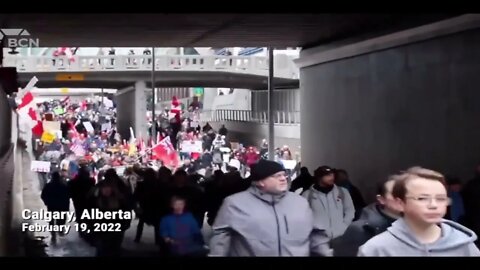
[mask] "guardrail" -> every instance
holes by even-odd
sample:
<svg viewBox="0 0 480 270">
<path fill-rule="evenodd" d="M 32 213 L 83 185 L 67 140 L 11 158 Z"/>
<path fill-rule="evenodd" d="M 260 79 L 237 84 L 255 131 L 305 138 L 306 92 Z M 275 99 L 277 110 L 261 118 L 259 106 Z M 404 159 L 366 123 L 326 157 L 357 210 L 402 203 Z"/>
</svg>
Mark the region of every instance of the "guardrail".
<svg viewBox="0 0 480 270">
<path fill-rule="evenodd" d="M 241 122 L 268 123 L 268 111 L 262 111 L 258 112 L 247 110 L 229 110 L 219 109 L 221 110 L 208 111 L 204 111 L 200 113 L 200 120 L 203 122 L 217 122 L 226 121 Z M 292 125 L 296 125 L 300 124 L 300 112 L 298 111 L 289 112 L 283 111 L 274 111 L 274 123 L 277 124 Z"/>
<path fill-rule="evenodd" d="M 74 72 L 97 71 L 152 71 L 152 55 L 108 55 L 106 56 L 74 56 L 71 60 L 66 56 L 6 56 L 4 59 L 4 66 L 11 67 L 17 67 L 18 72 L 58 72 L 67 71 Z M 155 57 L 155 69 L 159 71 L 174 71 L 178 70 L 191 71 L 223 71 L 268 76 L 268 58 L 256 56 L 219 56 L 215 55 L 211 56 L 189 55 L 161 55 Z M 298 79 L 298 69 L 290 58 L 286 55 L 275 55 L 275 76 L 285 78 Z"/>
</svg>

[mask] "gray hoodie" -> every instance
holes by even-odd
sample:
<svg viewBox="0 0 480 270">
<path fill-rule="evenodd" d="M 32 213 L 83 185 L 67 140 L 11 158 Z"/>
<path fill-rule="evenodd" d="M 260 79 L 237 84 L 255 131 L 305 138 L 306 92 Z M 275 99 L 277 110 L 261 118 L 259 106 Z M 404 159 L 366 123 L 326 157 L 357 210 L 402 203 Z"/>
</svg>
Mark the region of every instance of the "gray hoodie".
<svg viewBox="0 0 480 270">
<path fill-rule="evenodd" d="M 480 256 L 480 252 L 473 242 L 478 238 L 473 231 L 455 222 L 447 220 L 442 220 L 441 225 L 442 235 L 436 242 L 429 244 L 422 244 L 416 239 L 403 218 L 401 218 L 396 221 L 384 232 L 372 238 L 359 248 L 358 256 Z"/>
<path fill-rule="evenodd" d="M 306 200 L 299 195 L 289 192 L 279 195 L 273 195 L 261 192 L 258 188 L 252 186 L 247 190 L 230 196 L 225 199 L 212 226 L 213 234 L 210 244 L 210 256 L 304 256 L 317 255 L 330 256 L 332 252 L 328 245 L 328 238 L 321 229 L 315 229 L 313 225 L 313 215 Z"/>
<path fill-rule="evenodd" d="M 332 239 L 343 235 L 348 226 L 351 224 L 355 214 L 355 209 L 349 191 L 345 188 L 334 185 L 333 189 L 327 194 L 317 190 L 313 185 L 301 195 L 309 201 L 314 217 L 314 223 L 319 227 L 325 228 L 327 235 Z"/>
</svg>

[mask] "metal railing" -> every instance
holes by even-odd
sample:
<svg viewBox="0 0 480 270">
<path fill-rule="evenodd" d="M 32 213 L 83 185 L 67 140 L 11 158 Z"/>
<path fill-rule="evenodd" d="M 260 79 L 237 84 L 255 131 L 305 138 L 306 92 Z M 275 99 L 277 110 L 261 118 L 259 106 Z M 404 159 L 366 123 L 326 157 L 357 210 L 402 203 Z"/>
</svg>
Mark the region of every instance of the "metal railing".
<svg viewBox="0 0 480 270">
<path fill-rule="evenodd" d="M 17 67 L 18 72 L 60 72 L 64 71 L 71 72 L 106 71 L 152 71 L 152 55 L 107 55 L 105 56 L 74 56 L 70 59 L 66 56 L 6 56 L 4 59 L 4 66 L 9 67 Z M 155 57 L 155 69 L 159 71 L 221 71 L 252 74 L 268 76 L 268 58 L 256 56 L 224 56 L 212 55 L 208 56 L 194 55 L 162 55 Z M 275 76 L 285 78 L 294 79 L 298 79 L 298 69 L 290 58 L 286 55 L 276 55 L 275 58 L 279 60 L 279 65 L 275 69 Z"/>
<path fill-rule="evenodd" d="M 200 120 L 203 122 L 219 122 L 223 121 L 242 122 L 267 123 L 269 122 L 268 115 L 268 111 L 261 111 L 259 112 L 247 110 L 229 110 L 219 109 L 221 110 L 208 111 L 204 111 L 200 113 Z M 300 124 L 300 112 L 298 111 L 288 112 L 290 111 L 274 111 L 274 124 L 296 125 Z"/>
</svg>

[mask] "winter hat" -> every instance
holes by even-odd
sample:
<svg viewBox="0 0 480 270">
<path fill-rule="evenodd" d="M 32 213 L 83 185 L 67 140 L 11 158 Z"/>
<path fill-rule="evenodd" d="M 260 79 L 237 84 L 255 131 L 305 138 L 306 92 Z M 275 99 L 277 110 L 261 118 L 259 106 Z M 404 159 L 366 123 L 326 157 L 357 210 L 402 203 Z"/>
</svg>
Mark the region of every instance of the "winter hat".
<svg viewBox="0 0 480 270">
<path fill-rule="evenodd" d="M 285 170 L 282 165 L 276 162 L 262 159 L 257 163 L 253 165 L 252 164 L 251 173 L 251 180 L 254 181 L 260 181 L 281 171 L 285 171 Z"/>
<path fill-rule="evenodd" d="M 330 174 L 333 174 L 335 172 L 334 169 L 328 166 L 319 166 L 314 172 L 314 177 L 316 178 L 320 178 Z"/>
</svg>

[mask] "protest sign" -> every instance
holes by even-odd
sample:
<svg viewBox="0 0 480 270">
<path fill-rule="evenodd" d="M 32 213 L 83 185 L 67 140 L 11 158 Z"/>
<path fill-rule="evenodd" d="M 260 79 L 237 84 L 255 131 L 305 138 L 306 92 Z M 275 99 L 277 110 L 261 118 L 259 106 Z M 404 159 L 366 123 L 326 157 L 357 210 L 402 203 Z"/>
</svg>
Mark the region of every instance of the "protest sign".
<svg viewBox="0 0 480 270">
<path fill-rule="evenodd" d="M 91 123 L 89 122 L 83 122 L 83 124 L 85 128 L 87 131 L 87 132 L 92 133 L 94 132 L 94 129 Z"/>
<path fill-rule="evenodd" d="M 57 107 L 54 109 L 54 113 L 57 115 L 61 115 L 65 113 L 64 109 L 61 107 Z"/>
<path fill-rule="evenodd" d="M 182 142 L 182 152 L 190 153 L 194 152 L 195 153 L 202 153 L 202 141 L 186 141 Z"/>
<path fill-rule="evenodd" d="M 42 135 L 41 140 L 42 142 L 47 143 L 53 143 L 53 142 L 55 139 L 55 135 L 49 132 L 45 131 Z"/>
<path fill-rule="evenodd" d="M 50 172 L 51 164 L 50 162 L 42 161 L 31 161 L 31 171 L 36 172 L 48 173 Z"/>
<path fill-rule="evenodd" d="M 295 167 L 297 163 L 297 161 L 295 160 L 282 160 L 283 165 L 285 169 L 289 170 L 293 170 Z"/>
<path fill-rule="evenodd" d="M 43 128 L 44 130 L 49 132 L 50 133 L 56 133 L 56 132 L 61 130 L 61 123 L 58 121 L 43 121 Z"/>
</svg>

